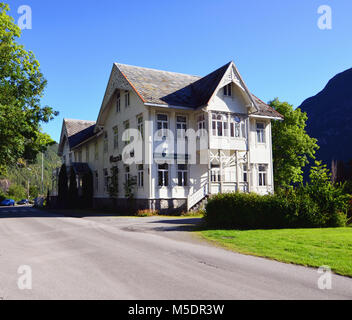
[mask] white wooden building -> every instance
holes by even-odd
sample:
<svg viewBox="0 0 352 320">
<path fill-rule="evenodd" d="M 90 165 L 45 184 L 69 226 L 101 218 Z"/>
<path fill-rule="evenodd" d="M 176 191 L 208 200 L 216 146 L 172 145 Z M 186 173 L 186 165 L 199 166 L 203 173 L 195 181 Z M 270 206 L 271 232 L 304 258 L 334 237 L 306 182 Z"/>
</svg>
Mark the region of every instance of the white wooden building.
<svg viewBox="0 0 352 320">
<path fill-rule="evenodd" d="M 125 182 L 135 176 L 136 185 L 133 191 L 136 207 L 169 211 L 190 209 L 209 195 L 227 192 L 255 192 L 263 195 L 274 192 L 273 177 L 271 120 L 282 120 L 282 116 L 251 93 L 239 73 L 234 63 L 230 62 L 207 76 L 201 77 L 119 64 L 114 64 L 99 114 L 96 122 L 64 119 L 59 149 L 59 154 L 67 165 L 90 169 L 94 178 L 94 203 L 96 207 L 112 207 L 123 208 L 126 204 Z M 133 159 L 135 151 L 132 147 L 128 150 L 129 141 L 122 141 L 122 134 L 129 128 L 135 128 L 141 132 L 143 159 L 137 163 L 125 164 L 123 154 L 127 149 Z M 109 190 L 112 167 L 118 172 L 118 183 L 117 194 L 112 198 Z M 191 129 L 198 133 L 196 140 L 189 138 L 184 132 Z M 57 194 L 57 181 L 53 182 L 53 196 Z M 180 151 L 177 147 L 181 142 L 185 142 L 186 148 Z M 81 186 L 80 173 L 77 172 L 78 182 Z"/>
</svg>

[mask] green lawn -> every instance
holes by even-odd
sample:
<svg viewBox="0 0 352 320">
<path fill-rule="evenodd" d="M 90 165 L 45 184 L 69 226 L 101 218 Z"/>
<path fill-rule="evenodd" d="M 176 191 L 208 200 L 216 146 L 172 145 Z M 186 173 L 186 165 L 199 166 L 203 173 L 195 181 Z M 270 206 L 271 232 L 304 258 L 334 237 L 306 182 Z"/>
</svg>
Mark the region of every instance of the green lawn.
<svg viewBox="0 0 352 320">
<path fill-rule="evenodd" d="M 333 271 L 339 274 L 352 277 L 352 228 L 333 228 L 329 229 L 298 229 L 241 231 L 235 230 L 208 230 L 200 232 L 201 236 L 214 243 L 237 252 L 269 258 L 288 263 L 300 264 L 305 266 L 318 267 L 325 265 L 330 266 Z"/>
</svg>

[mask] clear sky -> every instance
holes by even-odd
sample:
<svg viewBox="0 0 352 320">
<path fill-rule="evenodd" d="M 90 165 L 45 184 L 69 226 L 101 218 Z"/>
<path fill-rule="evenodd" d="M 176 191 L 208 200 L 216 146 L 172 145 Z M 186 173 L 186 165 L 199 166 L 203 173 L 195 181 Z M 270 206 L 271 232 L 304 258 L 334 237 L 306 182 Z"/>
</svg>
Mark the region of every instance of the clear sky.
<svg viewBox="0 0 352 320">
<path fill-rule="evenodd" d="M 29 5 L 32 9 L 32 29 L 23 31 L 21 42 L 36 55 L 48 83 L 43 103 L 51 106 L 61 114 L 43 129 L 58 141 L 63 118 L 96 120 L 112 66 L 114 62 L 204 76 L 233 59 L 250 90 L 264 101 L 278 97 L 298 107 L 307 98 L 319 92 L 334 75 L 352 67 L 352 0 L 165 0 L 131 1 L 109 0 L 14 0 L 9 2 L 12 15 L 17 22 L 20 16 L 17 12 L 19 5 Z M 318 28 L 318 8 L 322 5 L 329 5 L 332 10 L 332 30 L 322 30 Z"/>
</svg>

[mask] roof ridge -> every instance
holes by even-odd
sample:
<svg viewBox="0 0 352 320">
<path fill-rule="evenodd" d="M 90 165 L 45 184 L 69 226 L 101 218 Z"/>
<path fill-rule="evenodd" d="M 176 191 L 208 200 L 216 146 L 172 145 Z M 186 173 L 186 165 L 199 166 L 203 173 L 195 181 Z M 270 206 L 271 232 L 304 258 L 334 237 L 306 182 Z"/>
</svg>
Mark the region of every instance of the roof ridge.
<svg viewBox="0 0 352 320">
<path fill-rule="evenodd" d="M 76 121 L 76 122 L 78 121 L 83 122 L 96 123 L 96 121 L 89 120 L 75 119 L 68 118 L 64 118 L 64 121 Z"/>
<path fill-rule="evenodd" d="M 204 77 L 201 76 L 188 74 L 187 73 L 183 73 L 171 71 L 162 70 L 153 68 L 137 66 L 134 65 L 124 64 L 116 62 L 114 63 L 118 66 L 125 66 L 130 67 L 147 70 L 151 71 L 162 72 L 168 73 L 171 74 L 177 74 L 179 75 L 192 77 L 200 79 Z"/>
</svg>

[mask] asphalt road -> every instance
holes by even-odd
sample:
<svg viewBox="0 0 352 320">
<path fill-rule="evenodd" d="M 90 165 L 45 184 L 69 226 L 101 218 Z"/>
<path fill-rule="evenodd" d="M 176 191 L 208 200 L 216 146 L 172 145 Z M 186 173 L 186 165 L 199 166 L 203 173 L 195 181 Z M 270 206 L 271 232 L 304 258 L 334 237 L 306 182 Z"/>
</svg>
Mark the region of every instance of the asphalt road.
<svg viewBox="0 0 352 320">
<path fill-rule="evenodd" d="M 196 221 L 190 219 L 154 218 L 132 218 L 98 217 L 76 218 L 50 214 L 28 207 L 0 208 L 0 299 L 160 299 L 193 300 L 224 299 L 228 300 L 237 299 L 352 299 L 352 279 L 333 275 L 331 290 L 318 290 L 318 280 L 321 275 L 316 270 L 238 254 L 212 246 L 200 240 L 189 232 L 189 226 Z M 18 283 L 28 285 L 29 274 L 32 278 L 32 290 L 19 290 Z M 30 266 L 23 268 L 19 270 L 20 266 Z"/>
</svg>

